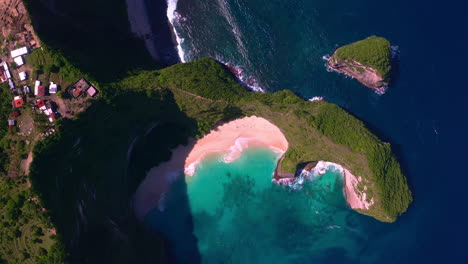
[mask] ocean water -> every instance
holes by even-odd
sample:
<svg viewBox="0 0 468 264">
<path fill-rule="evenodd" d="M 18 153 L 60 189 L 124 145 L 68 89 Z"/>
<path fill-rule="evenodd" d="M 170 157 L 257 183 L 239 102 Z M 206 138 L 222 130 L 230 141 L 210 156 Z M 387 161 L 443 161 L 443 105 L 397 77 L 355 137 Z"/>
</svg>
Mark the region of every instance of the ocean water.
<svg viewBox="0 0 468 264">
<path fill-rule="evenodd" d="M 280 239 L 273 234 L 263 235 L 258 244 L 245 243 L 244 249 L 260 252 L 250 254 L 254 260 L 223 260 L 219 263 L 270 263 L 263 256 L 270 255 L 286 263 L 468 263 L 468 239 L 465 189 L 468 183 L 468 176 L 465 169 L 467 124 L 466 110 L 466 55 L 464 51 L 468 45 L 466 1 L 398 0 L 387 2 L 367 0 L 350 1 L 336 0 L 292 0 L 288 1 L 264 0 L 168 0 L 170 8 L 168 15 L 174 26 L 179 41 L 178 52 L 184 62 L 208 56 L 241 69 L 244 81 L 254 88 L 270 92 L 289 88 L 306 99 L 322 95 L 327 101 L 338 104 L 365 122 L 368 127 L 382 139 L 391 143 L 411 186 L 415 199 L 408 211 L 392 224 L 386 224 L 347 210 L 344 203 L 332 204 L 327 220 L 332 227 L 336 219 L 352 219 L 351 225 L 356 231 L 355 237 L 345 229 L 331 229 L 331 232 L 344 232 L 342 236 L 317 231 L 326 225 L 313 215 L 288 215 L 290 227 L 285 227 Z M 400 50 L 393 81 L 386 93 L 381 95 L 342 75 L 326 71 L 323 58 L 337 47 L 375 34 L 385 37 Z M 242 246 L 232 245 L 237 241 L 229 236 L 224 240 L 206 237 L 211 233 L 202 225 L 197 230 L 197 216 L 191 214 L 192 199 L 187 198 L 183 205 L 187 216 L 173 220 L 191 224 L 192 228 L 178 232 L 187 236 L 185 247 L 194 256 L 186 263 L 195 263 L 201 259 L 208 261 L 204 253 L 216 259 L 216 249 L 222 257 L 224 246 L 242 250 Z M 280 203 L 284 208 L 266 202 L 257 206 L 259 213 L 264 215 L 263 225 L 237 225 L 253 236 L 260 235 L 276 223 L 281 222 L 276 214 L 269 215 L 263 210 L 288 210 L 290 203 Z M 219 224 L 226 220 L 206 216 L 207 221 L 212 221 L 213 235 L 218 234 Z M 310 230 L 303 226 L 303 219 L 310 217 L 311 225 L 317 224 L 317 230 Z M 289 198 L 305 196 L 308 188 L 304 188 Z M 247 180 L 258 179 L 256 173 L 244 173 Z M 272 253 L 257 248 L 269 244 Z M 221 217 L 233 217 L 227 209 Z M 338 190 L 329 195 L 338 197 L 342 194 Z M 183 182 L 186 188 L 197 182 Z M 294 223 L 305 233 L 294 230 Z M 225 166 L 215 163 L 207 167 Z M 261 173 L 271 174 L 266 168 Z M 314 202 L 305 198 L 304 203 Z M 281 244 L 288 240 L 288 247 Z M 298 209 L 307 204 L 298 204 Z M 238 170 L 248 171 L 241 166 Z M 317 240 L 326 242 L 312 243 Z"/>
<path fill-rule="evenodd" d="M 343 195 L 343 177 L 339 170 L 331 166 L 326 173 L 317 177 L 311 177 L 295 188 L 278 185 L 272 181 L 272 175 L 279 155 L 265 148 L 248 148 L 240 158 L 231 163 L 224 163 L 221 155 L 212 155 L 200 164 L 194 176 L 181 177 L 168 192 L 164 201 L 164 209 L 156 208 L 149 213 L 145 220 L 154 229 L 164 233 L 170 242 L 171 254 L 176 263 L 272 263 L 306 263 L 331 259 L 355 258 L 366 244 L 368 238 L 361 220 L 365 217 L 348 208 Z"/>
</svg>

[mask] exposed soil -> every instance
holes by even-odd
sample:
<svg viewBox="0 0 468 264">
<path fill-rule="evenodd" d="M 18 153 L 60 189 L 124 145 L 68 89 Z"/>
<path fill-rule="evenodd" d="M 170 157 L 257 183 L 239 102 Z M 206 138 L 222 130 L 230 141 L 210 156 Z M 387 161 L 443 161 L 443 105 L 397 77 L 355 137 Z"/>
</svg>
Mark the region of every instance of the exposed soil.
<svg viewBox="0 0 468 264">
<path fill-rule="evenodd" d="M 332 56 L 327 62 L 328 66 L 335 71 L 343 73 L 355 79 L 364 85 L 368 87 L 376 90 L 380 90 L 386 86 L 386 82 L 385 81 L 376 70 L 370 67 L 363 65 L 358 62 L 354 61 L 347 61 L 339 60 Z"/>
<path fill-rule="evenodd" d="M 15 47 L 21 47 L 26 46 L 31 50 L 40 47 L 39 39 L 37 37 L 33 29 L 30 18 L 24 5 L 21 0 L 0 0 L 0 38 L 1 40 L 0 47 L 2 51 L 6 48 L 9 50 L 15 49 Z M 4 57 L 9 57 L 10 53 L 6 54 L 0 54 Z"/>
</svg>

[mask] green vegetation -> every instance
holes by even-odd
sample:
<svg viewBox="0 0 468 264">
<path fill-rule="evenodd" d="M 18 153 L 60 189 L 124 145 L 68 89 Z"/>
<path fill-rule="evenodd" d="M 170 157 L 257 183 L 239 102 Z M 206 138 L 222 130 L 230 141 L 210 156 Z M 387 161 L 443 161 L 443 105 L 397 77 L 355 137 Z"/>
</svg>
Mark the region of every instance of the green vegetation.
<svg viewBox="0 0 468 264">
<path fill-rule="evenodd" d="M 392 154 L 390 144 L 382 142 L 367 129 L 363 123 L 335 105 L 323 102 L 310 103 L 303 100 L 289 91 L 283 91 L 272 94 L 251 93 L 247 91 L 233 80 L 228 72 L 218 63 L 210 59 L 203 59 L 196 62 L 176 65 L 159 71 L 147 72 L 126 79 L 119 83 L 120 89 L 130 88 L 143 89 L 151 87 L 178 87 L 171 90 L 180 95 L 179 89 L 212 100 L 209 104 L 218 103 L 225 103 L 227 107 L 237 108 L 244 115 L 259 115 L 272 121 L 281 128 L 290 143 L 290 147 L 281 165 L 283 171 L 294 172 L 297 164 L 313 160 L 327 160 L 341 164 L 365 179 L 368 189 L 367 194 L 372 193 L 376 203 L 367 214 L 373 216 L 382 221 L 394 221 L 398 215 L 405 212 L 412 198 L 405 178 L 402 174 L 398 163 Z M 182 109 L 190 116 L 194 97 L 184 100 L 184 96 L 178 95 L 177 100 Z M 198 119 L 196 115 L 192 117 Z"/>
<path fill-rule="evenodd" d="M 9 89 L 8 84 L 4 83 L 0 85 L 0 117 L 3 122 L 0 123 L 0 174 L 7 172 L 8 166 L 8 162 L 9 160 L 8 155 L 6 152 L 9 146 L 5 137 L 8 132 L 8 123 L 5 121 L 8 120 L 8 116 L 12 110 L 11 98 Z"/>
<path fill-rule="evenodd" d="M 33 80 L 40 80 L 46 83 L 51 81 L 53 82 L 62 84 L 63 87 L 67 87 L 83 76 L 83 73 L 82 73 L 70 63 L 68 61 L 62 54 L 50 48 L 46 45 L 42 43 L 42 48 L 34 50 L 32 53 L 26 55 L 25 58 L 26 63 L 31 65 L 34 69 L 34 73 Z"/>
<path fill-rule="evenodd" d="M 388 81 L 390 76 L 391 66 L 391 46 L 389 41 L 384 38 L 375 36 L 372 36 L 368 38 L 342 47 L 338 48 L 334 55 L 335 58 L 341 60 L 355 61 L 372 68 L 377 70 L 383 79 Z"/>
</svg>

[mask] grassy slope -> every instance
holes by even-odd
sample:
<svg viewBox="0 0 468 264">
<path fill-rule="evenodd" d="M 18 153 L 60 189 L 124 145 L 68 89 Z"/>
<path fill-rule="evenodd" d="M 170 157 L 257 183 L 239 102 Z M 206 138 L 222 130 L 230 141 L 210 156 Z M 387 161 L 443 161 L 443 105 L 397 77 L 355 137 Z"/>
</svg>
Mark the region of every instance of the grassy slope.
<svg viewBox="0 0 468 264">
<path fill-rule="evenodd" d="M 335 58 L 341 60 L 347 60 L 356 61 L 364 65 L 368 66 L 377 70 L 380 74 L 384 80 L 388 81 L 390 73 L 391 67 L 391 46 L 389 41 L 384 38 L 375 36 L 368 37 L 369 38 L 346 45 L 337 49 L 334 55 Z"/>
<path fill-rule="evenodd" d="M 289 91 L 283 91 L 272 94 L 250 93 L 235 82 L 221 65 L 210 59 L 203 59 L 196 62 L 176 65 L 160 71 L 146 72 L 126 79 L 119 84 L 123 88 L 174 87 L 218 102 L 228 103 L 231 108 L 244 115 L 259 115 L 270 120 L 282 129 L 290 143 L 290 147 L 282 164 L 282 170 L 294 173 L 297 164 L 313 160 L 326 160 L 338 163 L 350 169 L 354 174 L 362 176 L 367 182 L 369 196 L 375 198 L 376 204 L 366 213 L 383 221 L 394 221 L 396 217 L 405 211 L 412 199 L 406 180 L 402 174 L 398 163 L 392 154 L 390 144 L 382 142 L 370 132 L 366 128 L 364 124 L 337 106 L 324 102 L 311 103 L 303 100 Z M 194 103 L 190 100 L 176 100 L 190 116 L 190 105 Z"/>
</svg>

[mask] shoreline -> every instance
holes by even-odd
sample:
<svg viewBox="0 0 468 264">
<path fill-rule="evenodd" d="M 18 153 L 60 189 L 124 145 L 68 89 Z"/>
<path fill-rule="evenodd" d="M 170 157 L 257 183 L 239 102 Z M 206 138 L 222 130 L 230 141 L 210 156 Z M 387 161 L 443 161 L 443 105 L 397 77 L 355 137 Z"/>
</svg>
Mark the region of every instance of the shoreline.
<svg viewBox="0 0 468 264">
<path fill-rule="evenodd" d="M 387 87 L 386 85 L 380 86 L 373 86 L 360 80 L 361 79 L 357 78 L 348 72 L 339 68 L 335 67 L 331 64 L 331 60 L 332 60 L 334 55 L 335 55 L 336 50 L 335 50 L 330 57 L 326 59 L 326 63 L 327 69 L 331 70 L 331 71 L 339 73 L 349 77 L 356 80 L 363 85 L 375 91 L 376 93 L 381 94 L 385 93 Z"/>
<path fill-rule="evenodd" d="M 211 130 L 211 132 L 196 142 L 194 147 L 187 157 L 185 163 L 185 173 L 191 176 L 195 173 L 196 165 L 200 162 L 208 155 L 215 153 L 224 153 L 224 162 L 228 163 L 233 161 L 239 157 L 245 148 L 257 145 L 266 146 L 274 151 L 282 154 L 286 152 L 289 145 L 285 137 L 278 127 L 261 117 L 252 116 L 237 119 L 221 125 Z"/>
<path fill-rule="evenodd" d="M 279 154 L 272 181 L 278 184 L 294 184 L 296 179 L 295 174 L 289 173 L 281 173 L 281 162 L 290 145 L 278 127 L 263 118 L 255 116 L 251 116 L 238 119 L 219 125 L 211 130 L 208 134 L 198 140 L 191 138 L 186 146 L 180 145 L 172 150 L 171 159 L 152 168 L 137 189 L 133 198 L 136 217 L 142 221 L 147 213 L 156 207 L 160 210 L 164 211 L 164 198 L 172 182 L 180 177 L 186 176 L 190 177 L 194 175 L 198 164 L 212 154 L 222 154 L 224 163 L 230 163 L 239 158 L 245 149 L 255 147 L 266 147 Z M 351 172 L 339 164 L 322 161 L 308 163 L 303 171 L 307 171 L 318 176 L 323 174 L 332 167 L 336 168 L 344 178 L 343 192 L 347 205 L 352 209 L 362 209 L 367 210 L 375 201 L 366 202 L 365 185 L 363 191 L 358 191 L 357 187 L 363 178 L 354 176 Z"/>
<path fill-rule="evenodd" d="M 268 148 L 282 156 L 287 150 L 289 145 L 285 137 L 278 127 L 262 117 L 251 116 L 234 120 L 218 126 L 212 129 L 210 133 L 198 140 L 191 138 L 186 146 L 180 145 L 174 149 L 170 160 L 162 163 L 150 170 L 145 178 L 140 184 L 133 198 L 135 213 L 138 219 L 143 220 L 145 215 L 155 207 L 164 210 L 164 197 L 169 188 L 170 184 L 176 179 L 184 175 L 193 176 L 195 173 L 197 165 L 206 158 L 210 154 L 220 153 L 224 155 L 223 160 L 227 163 L 232 162 L 241 156 L 242 152 L 248 148 L 259 146 Z"/>
</svg>

